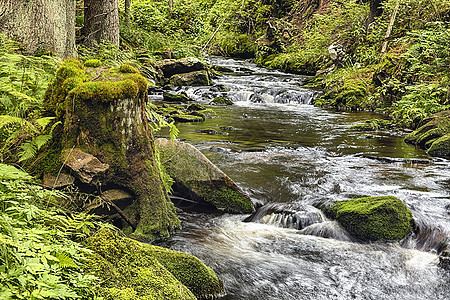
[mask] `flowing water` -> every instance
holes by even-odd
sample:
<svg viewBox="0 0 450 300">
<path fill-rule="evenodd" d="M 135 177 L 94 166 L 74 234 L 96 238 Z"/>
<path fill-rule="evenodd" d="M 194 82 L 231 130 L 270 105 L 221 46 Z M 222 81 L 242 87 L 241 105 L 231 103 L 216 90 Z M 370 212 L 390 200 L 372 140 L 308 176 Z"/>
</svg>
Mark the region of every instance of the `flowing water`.
<svg viewBox="0 0 450 300">
<path fill-rule="evenodd" d="M 233 100 L 233 106 L 215 108 L 219 117 L 200 123 L 178 124 L 181 138 L 194 145 L 242 187 L 258 205 L 265 204 L 252 218 L 252 222 L 244 222 L 248 215 L 181 213 L 183 229 L 162 244 L 195 255 L 211 266 L 224 282 L 226 293 L 222 299 L 450 299 L 450 274 L 438 267 L 438 254 L 450 233 L 450 164 L 448 160 L 428 157 L 423 151 L 403 143 L 401 134 L 394 132 L 373 132 L 368 134 L 355 131 L 349 127 L 362 120 L 379 116 L 367 113 L 336 112 L 315 107 L 309 104 L 318 92 L 301 87 L 307 78 L 258 68 L 249 62 L 211 58 L 212 63 L 228 67 L 231 72 L 215 80 L 216 86 L 190 88 L 185 91 L 199 102 L 205 103 L 216 96 L 224 95 Z M 411 209 L 421 231 L 399 243 L 359 243 L 335 222 L 326 219 L 314 204 L 352 198 L 366 195 L 392 195 L 401 199 Z M 212 135 L 203 133 L 199 130 L 212 130 L 224 133 Z"/>
</svg>

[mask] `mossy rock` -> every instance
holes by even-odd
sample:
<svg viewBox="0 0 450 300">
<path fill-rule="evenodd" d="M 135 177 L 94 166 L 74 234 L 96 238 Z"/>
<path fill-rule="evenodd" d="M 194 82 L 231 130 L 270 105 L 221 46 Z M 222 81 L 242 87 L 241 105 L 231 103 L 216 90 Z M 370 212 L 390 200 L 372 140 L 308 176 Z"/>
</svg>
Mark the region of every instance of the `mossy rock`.
<svg viewBox="0 0 450 300">
<path fill-rule="evenodd" d="M 189 111 L 199 111 L 207 109 L 202 105 L 198 103 L 193 103 L 189 105 L 186 109 Z"/>
<path fill-rule="evenodd" d="M 208 103 L 214 105 L 218 105 L 225 106 L 231 105 L 234 103 L 231 100 L 224 97 L 217 97 L 215 98 Z"/>
<path fill-rule="evenodd" d="M 180 74 L 176 74 L 171 77 L 170 78 L 170 83 L 175 86 L 206 86 L 211 85 L 211 83 L 208 72 L 205 70 L 199 70 L 201 71 L 197 71 L 186 73 Z"/>
<path fill-rule="evenodd" d="M 198 150 L 193 146 L 189 144 L 177 141 L 172 141 L 165 139 L 156 139 L 155 143 L 160 155 L 160 159 L 164 162 L 164 166 L 169 175 L 176 181 L 173 186 L 174 194 L 181 197 L 190 198 L 195 201 L 211 204 L 218 210 L 236 213 L 251 213 L 253 210 L 253 205 L 249 197 L 225 174 Z"/>
<path fill-rule="evenodd" d="M 108 299 L 120 300 L 133 299 L 209 299 L 223 293 L 223 283 L 215 274 L 213 270 L 202 263 L 198 258 L 185 253 L 142 243 L 128 238 L 122 237 L 112 230 L 104 228 L 86 240 L 86 247 L 92 250 L 92 254 L 88 254 L 88 271 L 101 279 L 100 295 Z"/>
<path fill-rule="evenodd" d="M 193 101 L 187 95 L 182 93 L 180 94 L 175 94 L 167 92 L 163 92 L 163 101 L 172 102 L 182 103 L 184 102 Z"/>
<path fill-rule="evenodd" d="M 102 66 L 102 62 L 100 60 L 96 59 L 89 59 L 84 62 L 84 64 L 86 67 L 97 68 L 101 66 Z"/>
<path fill-rule="evenodd" d="M 201 116 L 199 116 L 188 114 L 175 114 L 170 116 L 177 122 L 185 123 L 188 122 L 201 122 L 205 120 L 205 118 Z"/>
<path fill-rule="evenodd" d="M 378 197 L 365 197 L 356 199 L 340 201 L 324 211 L 328 217 L 338 220 L 343 226 L 347 230 L 358 238 L 366 241 L 387 240 L 401 240 L 411 231 L 414 225 L 413 217 L 411 212 L 402 201 L 395 197 L 391 196 L 382 196 Z"/>
<path fill-rule="evenodd" d="M 431 145 L 428 150 L 428 154 L 432 155 L 433 156 L 450 156 L 450 134 L 447 134 L 433 141 Z"/>
<path fill-rule="evenodd" d="M 376 131 L 381 129 L 385 129 L 391 126 L 392 122 L 388 120 L 378 119 L 372 119 L 368 120 L 364 121 L 366 122 L 359 123 L 351 126 L 351 128 L 360 131 Z"/>
<path fill-rule="evenodd" d="M 446 110 L 432 115 L 423 120 L 423 125 L 405 137 L 405 142 L 416 145 L 428 151 L 429 154 L 435 156 L 450 156 L 450 150 L 448 138 L 450 131 L 450 110 Z"/>
</svg>

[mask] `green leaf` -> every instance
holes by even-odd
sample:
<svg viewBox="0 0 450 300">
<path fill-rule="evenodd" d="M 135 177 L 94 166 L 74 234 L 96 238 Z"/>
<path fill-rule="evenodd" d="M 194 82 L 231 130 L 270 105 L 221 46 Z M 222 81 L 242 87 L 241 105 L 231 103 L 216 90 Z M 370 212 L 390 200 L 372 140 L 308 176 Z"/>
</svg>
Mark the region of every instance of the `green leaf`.
<svg viewBox="0 0 450 300">
<path fill-rule="evenodd" d="M 17 180 L 31 180 L 32 176 L 25 172 L 18 169 L 13 166 L 4 164 L 0 164 L 0 178 L 2 179 Z"/>
</svg>

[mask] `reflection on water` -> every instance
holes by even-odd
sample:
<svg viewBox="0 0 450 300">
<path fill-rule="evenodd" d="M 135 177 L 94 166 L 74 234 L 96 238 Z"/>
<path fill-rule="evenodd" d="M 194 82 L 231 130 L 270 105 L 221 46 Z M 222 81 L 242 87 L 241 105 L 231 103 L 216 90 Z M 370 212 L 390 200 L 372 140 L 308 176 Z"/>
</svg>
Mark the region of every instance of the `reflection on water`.
<svg viewBox="0 0 450 300">
<path fill-rule="evenodd" d="M 405 144 L 399 134 L 386 132 L 360 133 L 349 128 L 354 123 L 375 116 L 368 113 L 338 113 L 303 104 L 298 100 L 314 96 L 312 91 L 303 91 L 300 85 L 304 78 L 256 68 L 246 61 L 239 76 L 230 73 L 217 81 L 231 89 L 225 94 L 236 102 L 234 106 L 216 108 L 218 118 L 208 119 L 202 123 L 179 124 L 180 137 L 198 148 L 241 186 L 253 199 L 266 203 L 277 203 L 281 206 L 309 206 L 320 201 L 331 201 L 366 195 L 393 195 L 404 201 L 424 228 L 439 229 L 443 237 L 450 232 L 449 206 L 450 165 L 448 160 L 430 158 L 421 150 Z M 419 239 L 411 239 L 401 247 L 398 243 L 388 244 L 377 243 L 363 244 L 355 243 L 333 222 L 316 223 L 300 231 L 288 228 L 276 225 L 241 221 L 248 216 L 182 214 L 183 229 L 165 242 L 167 246 L 194 254 L 211 266 L 224 281 L 226 289 L 225 299 L 450 299 L 449 275 L 437 267 L 438 256 L 431 252 L 419 251 L 413 248 L 421 248 Z M 276 103 L 272 101 L 253 102 L 251 97 L 233 97 L 237 92 L 276 95 L 294 95 L 295 101 Z M 201 101 L 208 101 L 202 95 L 209 93 L 207 88 L 193 88 L 189 92 Z M 212 135 L 196 132 L 199 128 L 221 131 L 228 126 L 227 135 Z M 215 60 L 237 70 L 242 62 Z M 278 223 L 265 219 L 265 223 Z M 335 237 L 324 238 L 316 235 Z"/>
</svg>

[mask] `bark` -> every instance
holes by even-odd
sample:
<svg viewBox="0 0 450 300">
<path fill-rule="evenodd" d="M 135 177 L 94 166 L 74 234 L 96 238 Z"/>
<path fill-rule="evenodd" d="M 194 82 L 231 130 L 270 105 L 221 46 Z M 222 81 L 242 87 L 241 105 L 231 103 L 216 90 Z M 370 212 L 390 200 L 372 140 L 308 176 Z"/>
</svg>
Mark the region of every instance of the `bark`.
<svg viewBox="0 0 450 300">
<path fill-rule="evenodd" d="M 131 0 L 125 0 L 125 20 L 127 25 L 131 24 L 130 23 L 130 10 Z"/>
<path fill-rule="evenodd" d="M 381 16 L 383 12 L 383 7 L 382 9 L 381 3 L 385 0 L 370 0 L 370 8 L 368 20 L 368 24 L 372 23 L 375 19 L 377 17 Z"/>
<path fill-rule="evenodd" d="M 21 44 L 28 53 L 32 54 L 49 51 L 54 53 L 60 57 L 72 57 L 76 56 L 75 38 L 75 0 L 31 0 L 27 1 L 7 0 L 0 0 L 0 31 Z"/>
<path fill-rule="evenodd" d="M 119 45 L 119 19 L 118 0 L 85 0 L 84 21 L 83 33 L 84 37 L 84 44 L 89 47 L 94 47 L 104 41 Z"/>
</svg>

